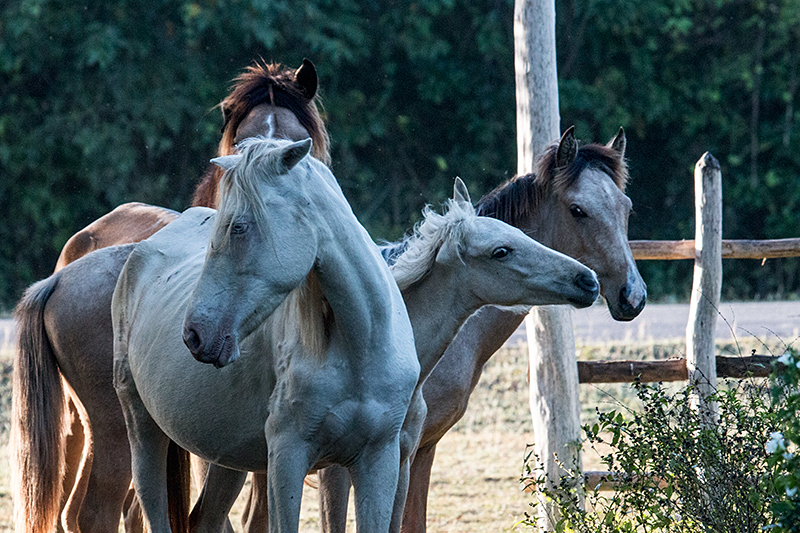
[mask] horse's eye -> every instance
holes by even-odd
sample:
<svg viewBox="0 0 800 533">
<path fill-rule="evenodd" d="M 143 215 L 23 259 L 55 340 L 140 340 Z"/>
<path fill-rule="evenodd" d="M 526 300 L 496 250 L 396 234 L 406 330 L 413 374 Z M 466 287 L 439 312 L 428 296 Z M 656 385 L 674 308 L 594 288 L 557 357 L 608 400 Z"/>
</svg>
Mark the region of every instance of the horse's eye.
<svg viewBox="0 0 800 533">
<path fill-rule="evenodd" d="M 510 248 L 504 247 L 498 247 L 492 252 L 491 257 L 494 259 L 501 259 L 505 257 L 512 251 Z"/>
<path fill-rule="evenodd" d="M 570 207 L 570 211 L 571 215 L 575 218 L 585 218 L 589 216 L 577 205 L 573 203 Z"/>
<path fill-rule="evenodd" d="M 237 235 L 245 233 L 247 231 L 248 225 L 243 222 L 236 222 L 231 225 L 230 233 L 233 235 Z"/>
</svg>

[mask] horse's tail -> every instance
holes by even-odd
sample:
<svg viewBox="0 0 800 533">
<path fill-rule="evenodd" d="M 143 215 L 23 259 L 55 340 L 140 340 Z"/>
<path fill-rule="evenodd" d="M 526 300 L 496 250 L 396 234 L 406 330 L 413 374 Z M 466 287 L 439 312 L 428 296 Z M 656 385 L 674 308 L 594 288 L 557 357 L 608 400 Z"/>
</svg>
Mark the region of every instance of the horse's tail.
<svg viewBox="0 0 800 533">
<path fill-rule="evenodd" d="M 178 446 L 175 442 L 171 441 L 168 448 L 167 463 L 168 504 L 170 525 L 173 533 L 189 533 L 190 494 L 191 480 L 189 453 Z"/>
<path fill-rule="evenodd" d="M 13 369 L 12 420 L 10 445 L 12 466 L 11 493 L 16 496 L 14 511 L 15 532 L 48 533 L 55 530 L 62 496 L 62 481 L 65 465 L 64 445 L 65 433 L 65 396 L 59 369 L 44 325 L 44 310 L 46 303 L 57 287 L 61 275 L 54 275 L 28 288 L 15 310 L 14 315 L 17 321 L 18 340 Z"/>
</svg>

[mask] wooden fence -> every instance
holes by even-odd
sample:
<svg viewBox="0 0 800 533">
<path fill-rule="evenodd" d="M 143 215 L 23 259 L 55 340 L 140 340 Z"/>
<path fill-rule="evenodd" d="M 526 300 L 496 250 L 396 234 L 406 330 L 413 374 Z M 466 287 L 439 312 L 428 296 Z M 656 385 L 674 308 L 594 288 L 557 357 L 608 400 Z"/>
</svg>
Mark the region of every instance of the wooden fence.
<svg viewBox="0 0 800 533">
<path fill-rule="evenodd" d="M 579 383 L 607 383 L 640 381 L 644 382 L 693 380 L 698 383 L 699 392 L 696 405 L 715 413 L 715 406 L 705 403 L 704 398 L 715 387 L 716 377 L 765 377 L 769 375 L 775 357 L 758 355 L 739 357 L 724 357 L 715 355 L 714 335 L 722 278 L 722 258 L 761 259 L 800 256 L 800 238 L 769 240 L 722 240 L 721 222 L 722 216 L 721 174 L 717 160 L 707 152 L 695 165 L 696 232 L 694 240 L 670 241 L 630 241 L 631 248 L 636 260 L 675 260 L 694 259 L 695 263 L 689 318 L 686 332 L 687 358 L 662 361 L 578 361 Z M 588 486 L 609 489 L 615 486 L 610 472 L 584 472 Z"/>
</svg>

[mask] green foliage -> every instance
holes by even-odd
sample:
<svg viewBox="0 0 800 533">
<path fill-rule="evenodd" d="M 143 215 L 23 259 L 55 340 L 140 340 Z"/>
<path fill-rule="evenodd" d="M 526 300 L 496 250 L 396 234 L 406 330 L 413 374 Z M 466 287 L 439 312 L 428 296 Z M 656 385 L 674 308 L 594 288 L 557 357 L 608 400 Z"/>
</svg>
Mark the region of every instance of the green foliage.
<svg viewBox="0 0 800 533">
<path fill-rule="evenodd" d="M 0 232 L 0 309 L 10 307 L 27 284 L 50 273 L 62 245 L 74 232 L 122 202 L 137 200 L 183 210 L 209 158 L 215 155 L 221 121 L 214 106 L 224 97 L 231 78 L 258 56 L 296 67 L 305 56 L 316 62 L 321 80 L 321 94 L 334 146 L 334 170 L 359 216 L 377 238 L 396 238 L 409 227 L 425 202 L 445 199 L 458 173 L 478 192 L 500 182 L 514 166 L 514 78 L 511 48 L 512 1 L 426 0 L 409 4 L 383 1 L 366 3 L 343 0 L 316 2 L 261 1 L 123 0 L 78 5 L 60 0 L 9 0 L 0 7 L 0 199 L 3 215 Z"/>
<path fill-rule="evenodd" d="M 718 406 L 718 420 L 713 424 L 706 413 L 693 407 L 694 387 L 688 386 L 673 395 L 667 394 L 661 386 L 634 385 L 642 407 L 641 411 L 623 413 L 615 411 L 599 412 L 599 422 L 583 428 L 592 450 L 600 454 L 602 462 L 618 485 L 613 492 L 601 492 L 598 487 L 584 487 L 580 472 L 567 472 L 562 479 L 552 482 L 532 474 L 526 481 L 537 485 L 561 512 L 556 530 L 601 533 L 644 532 L 758 532 L 774 523 L 772 505 L 784 501 L 781 477 L 764 445 L 776 428 L 775 414 L 783 405 L 771 403 L 767 389 L 751 380 L 735 382 L 708 398 Z M 587 511 L 582 506 L 581 496 L 585 496 Z"/>
<path fill-rule="evenodd" d="M 773 400 L 779 407 L 776 411 L 776 419 L 779 430 L 771 434 L 766 446 L 769 464 L 779 472 L 778 485 L 785 493 L 786 498 L 774 503 L 773 510 L 777 520 L 782 526 L 776 530 L 791 533 L 800 533 L 800 454 L 800 391 L 800 358 L 797 351 L 792 349 L 780 357 L 771 377 L 773 385 Z"/>
<path fill-rule="evenodd" d="M 516 167 L 512 0 L 420 0 L 412 2 L 325 0 L 320 2 L 277 0 L 116 0 L 78 5 L 60 0 L 6 0 L 0 7 L 0 306 L 9 309 L 27 284 L 50 273 L 62 245 L 71 234 L 122 202 L 138 200 L 183 210 L 219 139 L 220 115 L 214 107 L 224 96 L 230 80 L 257 56 L 295 66 L 308 56 L 318 67 L 323 102 L 333 142 L 333 169 L 357 214 L 376 238 L 396 238 L 415 221 L 423 204 L 446 198 L 455 174 L 464 178 L 477 198 L 511 175 Z M 626 127 L 632 180 L 629 190 L 638 214 L 631 222 L 631 238 L 670 239 L 692 237 L 693 199 L 691 168 L 704 151 L 711 150 L 723 164 L 726 236 L 738 238 L 794 237 L 800 224 L 800 189 L 795 180 L 800 163 L 797 96 L 800 79 L 800 0 L 741 2 L 732 0 L 622 3 L 603 0 L 559 0 L 556 4 L 562 125 L 576 124 L 580 139 L 608 141 L 620 125 Z M 798 260 L 778 260 L 756 269 L 750 261 L 726 263 L 726 296 L 787 295 L 799 289 Z M 687 262 L 642 262 L 651 297 L 689 294 L 691 265 Z"/>
<path fill-rule="evenodd" d="M 631 239 L 692 239 L 694 232 L 693 165 L 706 150 L 714 154 L 722 164 L 724 207 L 723 230 L 726 238 L 749 239 L 797 237 L 800 192 L 796 179 L 800 165 L 800 134 L 797 105 L 800 51 L 800 1 L 739 2 L 734 0 L 620 3 L 597 0 L 557 1 L 557 30 L 562 124 L 576 123 L 579 136 L 596 139 L 608 138 L 620 123 L 628 132 L 628 153 L 633 180 L 630 190 L 637 216 L 631 220 Z M 746 298 L 776 294 L 782 297 L 798 289 L 797 260 L 770 261 L 760 269 L 754 261 L 726 261 L 724 296 Z M 675 295 L 685 299 L 690 287 L 691 264 L 661 261 L 640 263 L 651 296 Z"/>
</svg>

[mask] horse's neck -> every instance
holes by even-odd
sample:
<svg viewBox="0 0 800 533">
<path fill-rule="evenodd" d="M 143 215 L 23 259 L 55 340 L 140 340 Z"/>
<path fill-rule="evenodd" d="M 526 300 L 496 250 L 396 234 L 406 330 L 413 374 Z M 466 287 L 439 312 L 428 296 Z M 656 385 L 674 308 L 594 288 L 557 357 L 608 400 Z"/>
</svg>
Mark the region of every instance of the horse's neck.
<svg viewBox="0 0 800 533">
<path fill-rule="evenodd" d="M 419 381 L 422 382 L 429 374 L 443 355 L 445 350 L 469 316 L 478 308 L 478 304 L 465 301 L 466 292 L 463 287 L 459 287 L 454 277 L 439 273 L 438 269 L 434 268 L 431 273 L 422 280 L 403 291 L 403 297 L 413 329 L 417 354 L 421 368 Z"/>
<path fill-rule="evenodd" d="M 503 345 L 524 320 L 525 315 L 516 313 L 493 306 L 484 306 L 468 318 L 452 342 L 447 348 L 440 364 L 436 367 L 438 375 L 440 367 L 444 374 L 451 375 L 463 375 L 463 379 L 470 382 L 470 390 L 474 389 L 477 383 L 485 364 Z"/>
<path fill-rule="evenodd" d="M 523 230 L 529 236 L 541 244 L 552 249 L 557 243 L 554 242 L 554 233 L 556 229 L 553 220 L 554 199 L 551 195 L 542 200 L 535 210 L 531 211 L 528 217 L 524 220 L 507 222 Z"/>
<path fill-rule="evenodd" d="M 344 335 L 351 348 L 368 352 L 383 351 L 387 336 L 391 336 L 396 320 L 396 310 L 403 305 L 399 291 L 385 263 L 366 232 L 358 223 L 351 212 L 348 216 L 332 218 L 329 211 L 321 222 L 330 234 L 321 240 L 317 263 L 317 273 L 322 290 L 332 310 L 338 334 Z M 344 203 L 343 198 L 334 203 Z"/>
</svg>

